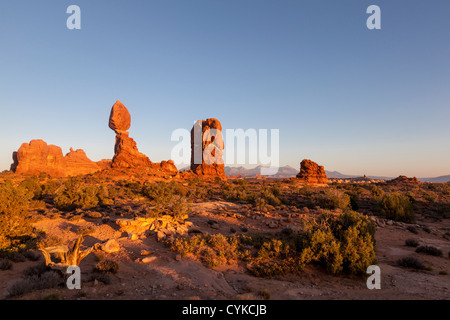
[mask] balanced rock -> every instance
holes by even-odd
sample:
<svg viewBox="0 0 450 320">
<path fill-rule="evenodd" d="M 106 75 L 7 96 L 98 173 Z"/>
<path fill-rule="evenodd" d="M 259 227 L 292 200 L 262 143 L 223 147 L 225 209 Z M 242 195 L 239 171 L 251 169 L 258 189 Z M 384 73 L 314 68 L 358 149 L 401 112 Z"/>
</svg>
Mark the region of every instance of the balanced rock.
<svg viewBox="0 0 450 320">
<path fill-rule="evenodd" d="M 304 159 L 300 164 L 300 172 L 297 174 L 297 178 L 306 183 L 317 184 L 326 184 L 328 181 L 325 171 L 323 166 L 320 166 L 316 163 L 308 159 Z"/>
<path fill-rule="evenodd" d="M 223 155 L 224 144 L 222 134 L 222 127 L 220 121 L 213 118 L 205 120 L 200 120 L 195 123 L 191 131 L 191 169 L 196 175 L 207 177 L 218 177 L 226 181 L 226 176 L 224 168 Z"/>
<path fill-rule="evenodd" d="M 131 117 L 129 112 L 125 106 L 120 101 L 116 101 L 111 110 L 109 121 L 109 127 L 116 132 L 116 139 L 114 151 L 115 153 L 111 165 L 114 168 L 122 167 L 128 168 L 132 167 L 149 166 L 152 164 L 149 158 L 138 150 L 136 143 L 133 139 L 129 137 L 128 129 L 130 128 L 131 121 Z"/>
<path fill-rule="evenodd" d="M 111 110 L 109 121 L 109 127 L 117 133 L 124 132 L 125 132 L 130 129 L 131 121 L 131 117 L 129 112 L 125 106 L 119 101 L 117 100 L 115 104 L 113 106 Z"/>
<path fill-rule="evenodd" d="M 71 148 L 69 153 L 64 156 L 60 147 L 53 145 L 49 145 L 42 140 L 33 140 L 28 143 L 23 143 L 17 152 L 13 152 L 13 163 L 10 169 L 17 174 L 32 175 L 36 175 L 40 173 L 46 173 L 52 176 L 59 177 L 63 177 L 88 174 L 101 170 L 101 168 L 97 163 L 90 160 L 86 155 L 84 151 L 80 149 L 75 151 Z"/>
</svg>

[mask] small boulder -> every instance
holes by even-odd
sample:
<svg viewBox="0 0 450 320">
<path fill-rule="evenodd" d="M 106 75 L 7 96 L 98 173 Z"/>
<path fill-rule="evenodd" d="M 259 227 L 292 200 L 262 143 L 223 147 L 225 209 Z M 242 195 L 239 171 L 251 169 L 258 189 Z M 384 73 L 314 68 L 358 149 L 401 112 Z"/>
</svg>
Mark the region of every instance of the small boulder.
<svg viewBox="0 0 450 320">
<path fill-rule="evenodd" d="M 146 257 L 141 260 L 142 263 L 149 263 L 154 261 L 158 258 L 154 256 L 150 256 L 152 257 Z"/>
<path fill-rule="evenodd" d="M 121 248 L 120 247 L 119 243 L 114 239 L 111 239 L 109 240 L 100 246 L 100 250 L 104 251 L 106 253 L 114 253 L 119 252 Z"/>
</svg>

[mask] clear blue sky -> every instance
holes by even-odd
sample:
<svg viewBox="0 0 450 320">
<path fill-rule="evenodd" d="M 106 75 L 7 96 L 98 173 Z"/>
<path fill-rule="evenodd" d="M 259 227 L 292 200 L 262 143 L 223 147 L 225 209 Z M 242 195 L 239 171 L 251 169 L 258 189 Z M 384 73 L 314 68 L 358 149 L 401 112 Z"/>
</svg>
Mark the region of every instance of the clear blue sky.
<svg viewBox="0 0 450 320">
<path fill-rule="evenodd" d="M 450 0 L 370 0 L 311 1 L 289 0 L 251 0 L 65 1 L 0 1 L 0 170 L 9 169 L 12 153 L 23 143 L 36 138 L 60 146 L 66 154 L 70 147 L 84 149 L 92 160 L 112 158 L 115 136 L 107 124 L 111 106 L 119 98 L 133 115 L 130 136 L 135 139 L 140 150 L 156 162 L 168 159 L 175 142 L 170 141 L 172 130 L 179 128 L 190 129 L 195 120 L 213 117 L 220 119 L 224 128 L 280 129 L 280 164 L 298 168 L 302 159 L 309 158 L 331 170 L 352 174 L 431 177 L 450 173 Z M 66 7 L 76 3 L 81 9 L 81 30 L 68 30 Z M 381 30 L 367 30 L 367 6 L 375 4 L 381 7 Z"/>
</svg>

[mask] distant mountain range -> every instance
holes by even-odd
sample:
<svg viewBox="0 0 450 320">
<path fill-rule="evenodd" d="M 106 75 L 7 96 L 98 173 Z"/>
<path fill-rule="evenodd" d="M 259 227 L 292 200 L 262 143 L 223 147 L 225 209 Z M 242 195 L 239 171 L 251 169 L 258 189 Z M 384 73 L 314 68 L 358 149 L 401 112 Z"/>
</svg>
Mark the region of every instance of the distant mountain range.
<svg viewBox="0 0 450 320">
<path fill-rule="evenodd" d="M 242 178 L 243 177 L 255 177 L 259 174 L 261 174 L 261 168 L 265 168 L 262 166 L 258 166 L 254 168 L 249 169 L 244 167 L 233 167 L 225 166 L 225 174 L 228 176 L 236 176 L 240 174 Z M 290 178 L 294 177 L 299 173 L 299 169 L 296 169 L 288 165 L 279 168 L 277 174 L 276 174 L 269 177 L 276 178 Z M 327 177 L 330 178 L 346 179 L 362 177 L 364 175 L 351 175 L 343 174 L 337 171 L 326 171 Z M 444 175 L 444 176 L 425 178 L 418 178 L 419 181 L 424 182 L 433 182 L 437 183 L 448 182 L 450 181 L 450 175 Z M 373 176 L 366 176 L 369 178 L 377 180 L 391 180 L 397 177 Z M 189 170 L 189 167 L 185 167 L 179 171 L 184 171 Z"/>
<path fill-rule="evenodd" d="M 438 183 L 449 182 L 450 180 L 450 175 L 443 175 L 445 176 L 441 176 L 432 178 L 418 178 L 419 181 L 426 182 L 433 182 Z"/>
</svg>

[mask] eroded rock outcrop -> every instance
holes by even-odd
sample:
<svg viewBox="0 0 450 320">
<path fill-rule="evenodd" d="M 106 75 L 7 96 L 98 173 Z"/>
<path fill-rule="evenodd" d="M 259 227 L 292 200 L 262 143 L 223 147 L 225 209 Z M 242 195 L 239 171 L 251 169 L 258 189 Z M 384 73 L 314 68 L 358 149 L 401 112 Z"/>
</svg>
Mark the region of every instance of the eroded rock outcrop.
<svg viewBox="0 0 450 320">
<path fill-rule="evenodd" d="M 131 125 L 131 117 L 128 110 L 120 101 L 116 101 L 111 110 L 109 121 L 109 126 L 116 134 L 115 153 L 111 163 L 111 168 L 145 168 L 148 172 L 161 173 L 173 176 L 177 174 L 178 170 L 172 160 L 164 161 L 160 163 L 152 163 L 149 158 L 138 150 L 136 143 L 129 135 L 128 131 Z"/>
<path fill-rule="evenodd" d="M 402 175 L 400 175 L 400 176 L 394 179 L 388 181 L 389 183 L 394 184 L 420 184 L 421 182 L 415 177 L 410 178 L 406 176 Z"/>
<path fill-rule="evenodd" d="M 138 150 L 136 143 L 133 139 L 129 137 L 128 129 L 130 128 L 131 122 L 131 117 L 126 107 L 118 100 L 112 107 L 109 120 L 109 127 L 116 132 L 116 139 L 114 151 L 115 153 L 111 165 L 114 169 L 119 167 L 124 168 L 144 166 L 149 166 L 152 164 L 149 158 Z"/>
<path fill-rule="evenodd" d="M 224 168 L 223 155 L 224 144 L 222 134 L 222 127 L 220 121 L 213 118 L 205 120 L 200 120 L 195 123 L 191 131 L 191 170 L 196 174 L 208 178 L 218 177 L 226 181 L 226 176 Z"/>
<path fill-rule="evenodd" d="M 329 183 L 323 166 L 320 166 L 316 163 L 308 159 L 304 159 L 300 164 L 300 171 L 297 175 L 298 179 L 305 183 L 318 184 L 324 184 Z"/>
<path fill-rule="evenodd" d="M 12 153 L 14 162 L 11 166 L 11 170 L 18 174 L 31 175 L 36 175 L 40 173 L 46 173 L 52 176 L 58 177 L 62 177 L 89 174 L 101 170 L 101 168 L 96 162 L 92 161 L 88 158 L 83 150 L 79 149 L 75 151 L 71 148 L 69 153 L 64 156 L 61 148 L 55 145 L 48 145 L 44 140 L 33 140 L 28 143 L 23 143 L 17 152 Z"/>
</svg>

